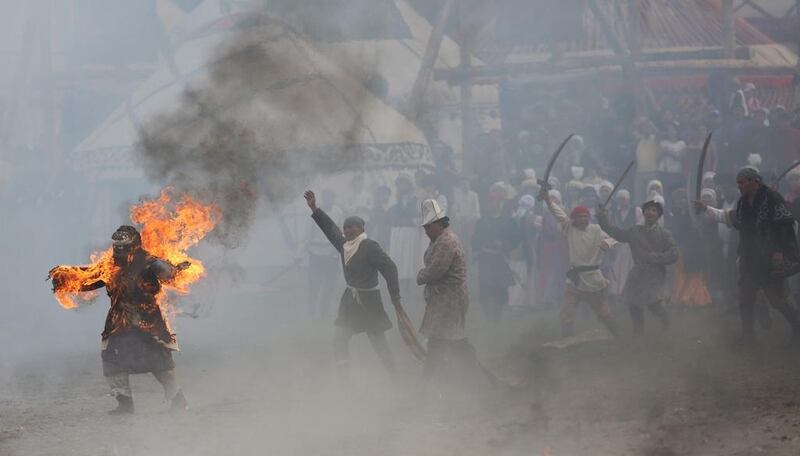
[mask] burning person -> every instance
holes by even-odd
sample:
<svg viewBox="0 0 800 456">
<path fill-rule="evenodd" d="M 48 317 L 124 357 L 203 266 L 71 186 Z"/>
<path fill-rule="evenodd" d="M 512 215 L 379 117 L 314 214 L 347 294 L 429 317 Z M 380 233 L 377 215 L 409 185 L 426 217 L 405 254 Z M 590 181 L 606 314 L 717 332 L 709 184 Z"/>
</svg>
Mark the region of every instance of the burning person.
<svg viewBox="0 0 800 456">
<path fill-rule="evenodd" d="M 54 293 L 69 291 L 87 292 L 105 287 L 111 303 L 102 335 L 102 352 L 103 372 L 111 388 L 111 394 L 118 400 L 118 407 L 109 413 L 116 415 L 133 413 L 134 409 L 129 374 L 152 373 L 164 388 L 166 399 L 171 401 L 171 410 L 182 410 L 187 408 L 187 402 L 176 381 L 172 351 L 177 350 L 176 338 L 163 314 L 157 299 L 162 287 L 162 282 L 169 282 L 180 272 L 192 266 L 189 262 L 182 262 L 176 266 L 165 260 L 153 256 L 143 248 L 140 233 L 132 226 L 122 225 L 112 236 L 113 249 L 111 266 L 107 272 L 98 274 L 95 281 L 86 281 L 84 276 L 88 268 L 61 266 L 51 269 L 49 277 L 52 281 Z M 79 289 L 68 289 L 76 280 L 80 280 Z"/>
<path fill-rule="evenodd" d="M 377 242 L 367 238 L 364 220 L 356 216 L 350 216 L 345 219 L 341 230 L 325 212 L 317 206 L 315 192 L 307 191 L 304 195 L 308 206 L 311 210 L 313 219 L 337 251 L 340 253 L 347 287 L 341 298 L 335 325 L 334 349 L 337 366 L 345 375 L 349 365 L 349 342 L 353 335 L 366 333 L 373 348 L 386 369 L 393 373 L 395 369 L 395 362 L 384 332 L 392 328 L 392 324 L 384 309 L 379 288 L 378 273 L 384 277 L 392 302 L 396 308 L 400 306 L 400 296 L 397 266 Z"/>
<path fill-rule="evenodd" d="M 634 265 L 624 285 L 622 296 L 623 301 L 629 308 L 632 321 L 634 335 L 643 333 L 645 306 L 661 320 L 662 328 L 666 330 L 670 324 L 669 316 L 663 305 L 668 295 L 665 285 L 666 279 L 666 266 L 675 263 L 678 259 L 678 249 L 670 232 L 660 226 L 658 222 L 663 214 L 663 206 L 659 203 L 651 200 L 643 204 L 642 209 L 644 220 L 644 225 L 635 224 L 626 229 L 610 224 L 608 213 L 604 208 L 598 209 L 598 221 L 601 229 L 618 241 L 629 244 Z"/>
</svg>

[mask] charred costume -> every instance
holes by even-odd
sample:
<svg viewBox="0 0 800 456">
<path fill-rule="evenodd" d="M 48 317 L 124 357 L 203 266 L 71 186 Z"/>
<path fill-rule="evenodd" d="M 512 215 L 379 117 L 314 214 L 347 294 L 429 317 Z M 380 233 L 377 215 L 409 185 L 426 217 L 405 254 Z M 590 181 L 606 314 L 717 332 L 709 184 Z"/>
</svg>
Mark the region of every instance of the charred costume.
<svg viewBox="0 0 800 456">
<path fill-rule="evenodd" d="M 342 295 L 335 325 L 337 329 L 334 342 L 334 347 L 337 363 L 344 365 L 349 361 L 349 340 L 353 335 L 366 332 L 372 345 L 385 367 L 390 371 L 394 371 L 394 361 L 384 333 L 392 328 L 392 324 L 384 309 L 379 288 L 378 272 L 384 277 L 393 303 L 399 304 L 400 300 L 397 266 L 376 241 L 367 238 L 364 233 L 353 241 L 346 241 L 343 233 L 324 211 L 317 208 L 311 216 L 331 243 L 341 254 L 347 288 Z M 344 223 L 359 223 L 363 228 L 363 220 L 351 216 Z"/>
<path fill-rule="evenodd" d="M 622 300 L 629 308 L 635 334 L 643 333 L 644 317 L 643 307 L 648 308 L 652 313 L 661 319 L 662 325 L 665 329 L 669 327 L 669 316 L 662 304 L 669 295 L 665 287 L 666 277 L 666 266 L 675 263 L 678 258 L 678 249 L 669 231 L 655 223 L 651 226 L 635 225 L 628 228 L 621 228 L 610 224 L 607 215 L 601 213 L 597 216 L 599 224 L 603 231 L 618 241 L 628 244 L 634 261 L 634 265 L 624 285 Z M 651 201 L 644 204 L 643 208 L 653 205 L 663 214 L 663 209 L 659 203 Z"/>
<path fill-rule="evenodd" d="M 178 387 L 174 372 L 174 364 L 171 352 L 177 349 L 177 342 L 167 323 L 155 298 L 161 290 L 161 282 L 173 278 L 176 273 L 189 263 L 177 267 L 164 260 L 154 257 L 142 248 L 140 235 L 133 226 L 122 226 L 112 235 L 114 268 L 110 282 L 100 280 L 83 287 L 81 291 L 90 291 L 105 287 L 111 303 L 102 335 L 102 350 L 103 372 L 111 388 L 111 393 L 118 399 L 119 407 L 111 413 L 129 413 L 133 411 L 132 394 L 129 382 L 129 374 L 152 373 L 165 389 L 165 395 L 175 409 L 186 408 L 186 401 Z M 58 287 L 58 277 L 53 277 L 54 292 Z"/>
<path fill-rule="evenodd" d="M 780 266 L 772 263 L 772 256 L 777 253 L 782 254 L 785 262 L 796 263 L 798 259 L 798 248 L 794 230 L 794 219 L 783 198 L 779 193 L 760 182 L 761 178 L 754 171 L 744 170 L 739 174 L 751 179 L 758 179 L 760 186 L 753 196 L 742 196 L 738 201 L 734 210 L 726 211 L 710 207 L 706 208 L 706 214 L 721 223 L 726 223 L 738 230 L 740 237 L 738 252 L 739 262 L 739 302 L 742 324 L 743 338 L 745 342 L 752 342 L 754 338 L 754 330 L 756 295 L 759 290 L 763 291 L 772 306 L 782 313 L 791 325 L 795 340 L 800 340 L 800 321 L 795 310 L 788 302 L 788 291 L 786 281 L 781 275 Z"/>
</svg>

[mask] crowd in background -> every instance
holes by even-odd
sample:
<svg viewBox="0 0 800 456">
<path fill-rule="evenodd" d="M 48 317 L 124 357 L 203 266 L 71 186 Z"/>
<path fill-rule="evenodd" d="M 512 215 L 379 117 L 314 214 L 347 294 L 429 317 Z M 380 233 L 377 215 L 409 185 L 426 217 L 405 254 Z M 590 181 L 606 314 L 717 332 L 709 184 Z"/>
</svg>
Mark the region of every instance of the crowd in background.
<svg viewBox="0 0 800 456">
<path fill-rule="evenodd" d="M 663 224 L 672 232 L 680 251 L 680 260 L 671 272 L 672 306 L 698 307 L 716 304 L 735 309 L 736 230 L 693 215 L 694 179 L 703 142 L 709 132 L 713 132 L 702 180 L 701 200 L 713 207 L 731 209 L 739 197 L 734 174 L 746 165 L 758 169 L 768 183 L 800 157 L 800 108 L 792 111 L 783 106 L 764 106 L 754 85 L 737 83 L 724 93 L 700 97 L 689 111 L 662 106 L 648 110 L 643 116 L 624 99 L 611 102 L 598 95 L 595 108 L 582 111 L 574 100 L 549 100 L 549 104 L 530 107 L 511 126 L 478 134 L 471 145 L 471 174 L 459 173 L 453 150 L 435 139 L 431 141 L 436 165 L 435 172 L 400 175 L 393 185 L 367 189 L 362 176 L 353 177 L 349 191 L 339 195 L 329 190 L 321 194 L 321 206 L 337 221 L 352 213 L 367 219 L 367 232 L 385 247 L 397 264 L 405 295 L 413 294 L 413 280 L 428 242 L 419 226 L 421 200 L 434 197 L 447 212 L 477 276 L 478 299 L 487 319 L 498 319 L 508 306 L 542 310 L 559 305 L 563 297 L 568 260 L 567 243 L 555 219 L 537 197 L 545 169 L 558 144 L 571 132 L 578 133 L 567 144 L 548 180 L 550 198 L 568 212 L 580 205 L 593 209 L 610 197 L 615 182 L 632 159 L 637 163 L 608 204 L 611 223 L 622 228 L 642 223 L 641 203 L 653 200 L 664 206 Z M 627 245 L 619 244 L 604 255 L 602 272 L 610 280 L 609 293 L 612 299 L 619 296 L 633 262 Z M 308 254 L 313 277 L 335 277 L 339 257 L 327 248 L 325 238 L 311 234 L 303 245 Z M 800 168 L 790 172 L 782 185 L 787 200 L 800 216 Z M 326 312 L 324 302 L 334 284 L 316 279 L 309 283 L 313 295 L 311 312 Z"/>
</svg>

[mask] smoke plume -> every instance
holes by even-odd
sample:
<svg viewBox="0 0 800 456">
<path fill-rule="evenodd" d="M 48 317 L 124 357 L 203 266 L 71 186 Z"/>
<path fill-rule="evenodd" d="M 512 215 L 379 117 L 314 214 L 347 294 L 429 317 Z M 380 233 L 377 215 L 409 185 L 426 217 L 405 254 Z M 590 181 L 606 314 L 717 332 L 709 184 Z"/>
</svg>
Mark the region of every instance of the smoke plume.
<svg viewBox="0 0 800 456">
<path fill-rule="evenodd" d="M 254 15 L 220 46 L 207 67 L 207 76 L 192 82 L 183 93 L 178 108 L 153 118 L 142 127 L 138 148 L 140 161 L 149 177 L 218 204 L 223 213 L 223 219 L 214 234 L 226 246 L 234 246 L 243 232 L 249 227 L 258 198 L 264 196 L 274 203 L 281 203 L 298 194 L 304 183 L 315 174 L 337 172 L 357 165 L 360 155 L 356 143 L 371 132 L 361 121 L 362 104 L 373 101 L 364 87 L 344 75 L 339 68 L 329 62 L 287 25 L 269 17 Z"/>
</svg>

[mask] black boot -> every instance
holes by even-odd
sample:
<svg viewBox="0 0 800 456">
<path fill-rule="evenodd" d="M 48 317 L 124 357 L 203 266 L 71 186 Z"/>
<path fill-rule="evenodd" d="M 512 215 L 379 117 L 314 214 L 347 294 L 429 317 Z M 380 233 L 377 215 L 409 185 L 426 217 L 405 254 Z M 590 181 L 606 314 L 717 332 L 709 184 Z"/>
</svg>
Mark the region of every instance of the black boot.
<svg viewBox="0 0 800 456">
<path fill-rule="evenodd" d="M 108 412 L 111 415 L 120 415 L 133 414 L 134 410 L 133 402 L 132 397 L 119 394 L 115 396 L 118 402 L 117 408 Z"/>
<path fill-rule="evenodd" d="M 188 402 L 180 389 L 177 394 L 176 394 L 171 401 L 170 411 L 175 412 L 188 410 Z"/>
</svg>

